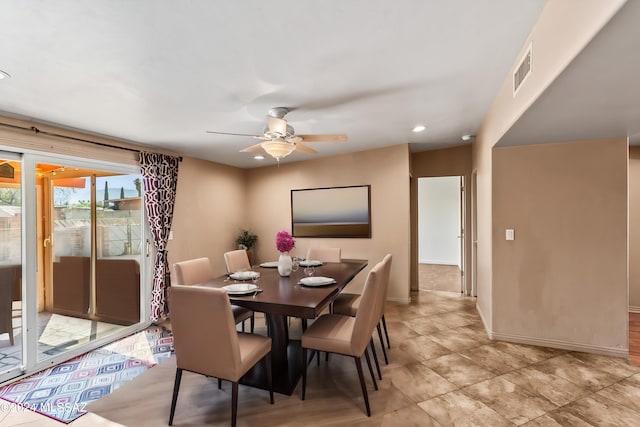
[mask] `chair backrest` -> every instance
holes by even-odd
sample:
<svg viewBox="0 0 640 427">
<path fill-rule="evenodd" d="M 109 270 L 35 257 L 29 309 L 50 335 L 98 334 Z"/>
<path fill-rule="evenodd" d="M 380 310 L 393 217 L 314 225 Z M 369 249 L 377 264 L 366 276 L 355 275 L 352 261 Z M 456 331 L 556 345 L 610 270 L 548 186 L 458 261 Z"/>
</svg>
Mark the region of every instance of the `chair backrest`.
<svg viewBox="0 0 640 427">
<path fill-rule="evenodd" d="M 241 271 L 247 271 L 251 270 L 251 266 L 249 260 L 246 250 L 241 249 L 237 250 L 231 251 L 224 253 L 225 264 L 226 263 L 227 272 L 230 273 Z"/>
<path fill-rule="evenodd" d="M 202 283 L 213 278 L 213 274 L 210 263 L 208 258 L 200 258 L 176 263 L 174 264 L 174 268 L 176 277 L 176 285 L 192 285 Z"/>
<path fill-rule="evenodd" d="M 384 285 L 383 281 L 384 271 L 384 265 L 382 261 L 375 265 L 368 274 L 361 297 L 360 305 L 356 314 L 354 327 L 351 339 L 351 345 L 356 354 L 362 353 L 368 344 L 374 329 L 380 318 L 379 315 L 381 311 L 382 299 L 384 295 Z"/>
<path fill-rule="evenodd" d="M 183 286 L 177 285 L 169 288 L 169 305 L 177 367 L 183 369 L 222 379 L 234 380 L 240 368 L 240 351 L 235 323 L 228 295 L 221 289 L 196 286 Z"/>
<path fill-rule="evenodd" d="M 15 274 L 15 269 L 12 267 L 0 267 L 0 333 L 5 333 L 11 331 L 12 325 L 12 291 L 14 286 Z"/>
<path fill-rule="evenodd" d="M 309 247 L 306 257 L 307 260 L 318 260 L 324 262 L 341 262 L 341 248 L 325 247 Z"/>
<path fill-rule="evenodd" d="M 382 278 L 384 285 L 384 291 L 380 309 L 381 309 L 380 316 L 381 318 L 384 313 L 387 297 L 390 279 L 390 274 L 392 259 L 392 254 L 386 254 L 382 261 L 383 265 L 383 273 Z"/>
</svg>

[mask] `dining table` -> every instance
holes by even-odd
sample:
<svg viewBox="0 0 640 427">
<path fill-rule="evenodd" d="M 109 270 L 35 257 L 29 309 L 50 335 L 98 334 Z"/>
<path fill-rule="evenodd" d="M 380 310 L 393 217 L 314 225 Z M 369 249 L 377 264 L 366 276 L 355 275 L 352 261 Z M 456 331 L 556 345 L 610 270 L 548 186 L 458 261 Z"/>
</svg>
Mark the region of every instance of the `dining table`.
<svg viewBox="0 0 640 427">
<path fill-rule="evenodd" d="M 340 262 L 326 262 L 319 266 L 314 267 L 313 276 L 331 278 L 335 280 L 333 284 L 321 286 L 305 286 L 299 282 L 309 274 L 302 266 L 288 276 L 280 276 L 274 263 L 266 263 L 269 267 L 254 266 L 252 270 L 261 274 L 256 283 L 259 287 L 259 291 L 248 295 L 239 295 L 229 294 L 231 303 L 265 314 L 268 333 L 272 340 L 271 362 L 272 366 L 273 391 L 291 396 L 301 376 L 303 366 L 301 341 L 288 337 L 288 318 L 315 319 L 339 294 L 352 279 L 367 266 L 368 261 L 360 259 L 344 259 Z M 260 362 L 241 379 L 240 383 L 268 390 L 266 360 Z M 232 283 L 242 283 L 231 279 L 228 275 L 222 275 L 199 285 L 222 288 Z"/>
</svg>

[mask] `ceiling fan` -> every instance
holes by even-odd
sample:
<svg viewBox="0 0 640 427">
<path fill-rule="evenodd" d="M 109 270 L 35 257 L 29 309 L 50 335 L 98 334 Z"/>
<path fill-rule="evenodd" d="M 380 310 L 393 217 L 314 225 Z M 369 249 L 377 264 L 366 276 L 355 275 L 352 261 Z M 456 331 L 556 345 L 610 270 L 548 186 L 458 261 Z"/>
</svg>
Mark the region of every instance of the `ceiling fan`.
<svg viewBox="0 0 640 427">
<path fill-rule="evenodd" d="M 288 124 L 284 117 L 291 109 L 284 107 L 276 107 L 270 109 L 266 118 L 267 122 L 263 135 L 242 134 L 210 131 L 206 131 L 207 133 L 238 136 L 246 136 L 264 141 L 240 150 L 242 152 L 255 152 L 261 149 L 263 150 L 279 161 L 296 150 L 310 154 L 314 154 L 318 152 L 302 142 L 324 142 L 347 141 L 347 134 L 326 134 L 304 135 L 296 135 L 292 126 Z"/>
</svg>

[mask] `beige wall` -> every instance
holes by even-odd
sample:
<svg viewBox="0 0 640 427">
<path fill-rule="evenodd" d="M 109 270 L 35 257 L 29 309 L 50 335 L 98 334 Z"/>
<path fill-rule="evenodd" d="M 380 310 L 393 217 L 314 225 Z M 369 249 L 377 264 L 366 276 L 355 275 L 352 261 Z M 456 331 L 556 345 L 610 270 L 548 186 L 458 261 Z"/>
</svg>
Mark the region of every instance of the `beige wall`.
<svg viewBox="0 0 640 427">
<path fill-rule="evenodd" d="M 635 146 L 630 148 L 629 157 L 629 305 L 636 311 L 640 311 L 640 147 Z"/>
<path fill-rule="evenodd" d="M 626 138 L 500 148 L 493 149 L 493 337 L 564 348 L 577 348 L 606 353 L 622 355 L 627 347 L 627 163 L 628 151 Z M 515 241 L 505 241 L 506 228 L 515 228 Z"/>
<path fill-rule="evenodd" d="M 203 160 L 186 157 L 179 165 L 178 185 L 172 226 L 173 240 L 168 243 L 169 261 L 171 266 L 176 262 L 194 258 L 206 257 L 210 259 L 215 274 L 223 274 L 226 270 L 223 257 L 224 252 L 236 249 L 235 238 L 242 228 L 248 228 L 246 202 L 246 171 L 238 168 L 218 164 Z"/>
<path fill-rule="evenodd" d="M 290 190 L 295 189 L 371 184 L 372 239 L 329 238 L 325 239 L 298 238 L 293 253 L 297 256 L 304 256 L 311 245 L 341 247 L 343 258 L 361 258 L 370 260 L 366 272 L 387 253 L 394 255 L 388 299 L 407 302 L 409 297 L 410 216 L 409 211 L 409 152 L 407 143 L 385 148 L 293 163 L 247 170 L 247 203 L 243 212 L 248 215 L 247 222 L 259 236 L 256 248 L 257 261 L 262 262 L 277 259 L 278 254 L 274 244 L 275 234 L 282 229 L 291 231 Z M 361 272 L 347 289 L 353 292 L 360 292 L 366 275 Z"/>
<path fill-rule="evenodd" d="M 525 111 L 544 91 L 620 8 L 627 0 L 600 1 L 596 0 L 563 0 L 547 2 L 521 50 L 514 60 L 514 64 L 507 74 L 503 83 L 477 134 L 473 152 L 473 168 L 477 174 L 477 249 L 477 276 L 478 310 L 487 328 L 491 331 L 494 294 L 493 290 L 492 263 L 492 148 Z M 532 72 L 514 97 L 512 93 L 512 75 L 523 54 L 531 43 L 533 43 Z"/>
<path fill-rule="evenodd" d="M 465 194 L 466 200 L 466 221 L 465 226 L 467 238 L 465 242 L 465 264 L 464 269 L 467 278 L 466 285 L 468 290 L 470 286 L 469 276 L 470 278 L 471 242 L 470 236 L 471 212 L 471 193 L 470 189 L 472 154 L 471 144 L 457 147 L 413 153 L 411 157 L 411 222 L 412 226 L 411 241 L 411 270 L 410 277 L 412 290 L 418 290 L 418 241 L 417 237 L 418 231 L 417 186 L 418 178 L 427 177 L 450 176 L 464 176 L 466 188 Z"/>
</svg>

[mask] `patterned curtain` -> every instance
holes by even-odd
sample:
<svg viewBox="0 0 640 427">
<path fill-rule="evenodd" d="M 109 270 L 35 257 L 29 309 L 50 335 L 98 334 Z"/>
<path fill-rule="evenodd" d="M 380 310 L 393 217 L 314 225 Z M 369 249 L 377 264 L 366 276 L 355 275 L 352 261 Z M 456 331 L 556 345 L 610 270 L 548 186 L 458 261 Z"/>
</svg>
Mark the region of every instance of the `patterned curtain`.
<svg viewBox="0 0 640 427">
<path fill-rule="evenodd" d="M 178 173 L 179 158 L 159 153 L 140 152 L 140 164 L 143 176 L 144 204 L 156 252 L 154 268 L 151 308 L 151 320 L 156 321 L 165 316 L 168 312 L 166 293 L 170 283 L 168 260 L 166 247 L 171 227 L 175 201 Z"/>
</svg>

